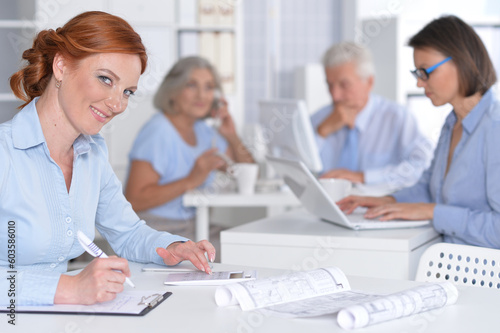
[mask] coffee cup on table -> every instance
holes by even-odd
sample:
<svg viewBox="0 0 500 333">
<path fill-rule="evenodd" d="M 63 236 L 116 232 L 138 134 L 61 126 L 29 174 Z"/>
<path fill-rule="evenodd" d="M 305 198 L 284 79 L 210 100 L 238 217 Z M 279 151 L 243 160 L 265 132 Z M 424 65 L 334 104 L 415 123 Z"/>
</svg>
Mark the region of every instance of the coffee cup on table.
<svg viewBox="0 0 500 333">
<path fill-rule="evenodd" d="M 352 187 L 352 183 L 348 180 L 336 178 L 323 178 L 319 180 L 322 186 L 333 201 L 336 202 L 347 196 L 351 193 Z"/>
<path fill-rule="evenodd" d="M 238 191 L 241 194 L 246 195 L 250 195 L 254 193 L 258 174 L 258 164 L 252 163 L 236 163 L 231 166 L 231 173 L 235 178 L 237 183 Z"/>
</svg>

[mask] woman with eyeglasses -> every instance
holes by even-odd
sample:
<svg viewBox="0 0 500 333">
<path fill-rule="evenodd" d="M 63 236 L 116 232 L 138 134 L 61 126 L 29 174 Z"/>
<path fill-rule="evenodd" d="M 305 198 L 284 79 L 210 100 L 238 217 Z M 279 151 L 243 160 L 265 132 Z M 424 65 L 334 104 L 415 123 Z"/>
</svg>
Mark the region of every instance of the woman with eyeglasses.
<svg viewBox="0 0 500 333">
<path fill-rule="evenodd" d="M 449 103 L 454 107 L 445 120 L 431 166 L 414 186 L 399 191 L 389 196 L 379 197 L 367 197 L 351 196 L 339 201 L 339 207 L 349 214 L 358 206 L 367 207 L 366 218 L 378 218 L 382 220 L 402 219 L 415 220 L 432 220 L 434 228 L 443 235 L 444 241 L 449 242 L 496 248 L 500 248 L 500 145 L 500 105 L 491 88 L 496 81 L 496 74 L 485 47 L 473 28 L 455 16 L 445 16 L 431 22 L 409 40 L 409 44 L 414 50 L 414 62 L 417 69 L 412 72 L 417 80 L 417 86 L 424 88 L 425 94 L 436 107 Z"/>
</svg>

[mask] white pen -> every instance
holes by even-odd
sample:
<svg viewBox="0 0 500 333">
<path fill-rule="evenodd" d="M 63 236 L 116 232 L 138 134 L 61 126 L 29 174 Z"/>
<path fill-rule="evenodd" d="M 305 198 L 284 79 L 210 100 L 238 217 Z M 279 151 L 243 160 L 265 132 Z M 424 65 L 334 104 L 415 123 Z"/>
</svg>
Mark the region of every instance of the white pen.
<svg viewBox="0 0 500 333">
<path fill-rule="evenodd" d="M 82 232 L 83 231 L 78 230 L 77 235 L 79 241 L 83 248 L 90 254 L 95 257 L 105 258 L 109 257 Z M 132 282 L 127 276 L 126 279 L 126 283 L 132 287 L 135 288 L 135 286 Z"/>
</svg>

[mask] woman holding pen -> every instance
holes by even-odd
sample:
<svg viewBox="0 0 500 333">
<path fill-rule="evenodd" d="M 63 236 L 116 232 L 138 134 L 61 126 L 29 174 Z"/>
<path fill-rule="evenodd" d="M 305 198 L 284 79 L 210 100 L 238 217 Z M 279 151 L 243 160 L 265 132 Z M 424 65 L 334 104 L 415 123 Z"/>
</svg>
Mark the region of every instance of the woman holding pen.
<svg viewBox="0 0 500 333">
<path fill-rule="evenodd" d="M 61 28 L 41 31 L 36 37 L 32 47 L 22 54 L 27 64 L 10 78 L 10 83 L 15 95 L 24 101 L 21 111 L 10 121 L 0 125 L 0 225 L 3 231 L 14 224 L 16 244 L 17 305 L 34 305 L 60 303 L 89 304 L 111 300 L 122 290 L 125 279 L 130 273 L 126 258 L 133 261 L 162 263 L 173 265 L 183 260 L 189 260 L 200 270 L 211 273 L 205 254 L 213 261 L 216 249 L 207 241 L 195 243 L 185 238 L 151 229 L 134 212 L 122 193 L 122 187 L 108 162 L 107 149 L 103 138 L 98 134 L 102 127 L 126 109 L 128 101 L 136 92 L 140 75 L 145 71 L 147 60 L 146 51 L 139 35 L 121 18 L 102 12 L 87 12 L 76 16 Z M 69 260 L 82 254 L 84 250 L 77 240 L 77 231 L 81 231 L 92 239 L 96 227 L 109 242 L 115 252 L 124 258 L 95 259 L 76 276 L 64 275 Z M 5 273 L 10 268 L 6 249 L 0 251 L 0 272 Z M 8 304 L 6 279 L 0 279 L 0 305 Z M 7 244 L 7 233 L 2 231 L 0 235 L 0 244 Z"/>
<path fill-rule="evenodd" d="M 455 16 L 445 16 L 431 22 L 409 40 L 409 44 L 414 50 L 414 61 L 416 69 L 412 72 L 417 80 L 417 86 L 424 88 L 426 95 L 436 107 L 450 102 L 454 109 L 446 118 L 431 166 L 425 172 L 416 185 L 399 191 L 390 196 L 380 197 L 347 197 L 339 202 L 340 207 L 347 212 L 351 212 L 358 206 L 369 207 L 365 217 L 384 220 L 397 219 L 419 220 L 431 219 L 435 229 L 443 235 L 446 242 L 460 243 L 495 248 L 500 248 L 500 155 L 498 147 L 500 140 L 500 104 L 491 88 L 496 81 L 496 74 L 485 47 L 473 28 Z"/>
</svg>

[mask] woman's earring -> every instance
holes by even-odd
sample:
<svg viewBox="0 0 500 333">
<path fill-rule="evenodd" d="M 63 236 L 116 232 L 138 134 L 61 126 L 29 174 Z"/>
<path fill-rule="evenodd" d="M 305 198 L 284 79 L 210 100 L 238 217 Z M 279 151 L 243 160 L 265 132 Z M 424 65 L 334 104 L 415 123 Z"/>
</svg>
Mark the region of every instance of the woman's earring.
<svg viewBox="0 0 500 333">
<path fill-rule="evenodd" d="M 62 81 L 63 80 L 57 80 L 56 78 L 56 83 L 55 84 L 56 88 L 60 89 L 59 88 L 61 87 Z"/>
</svg>

